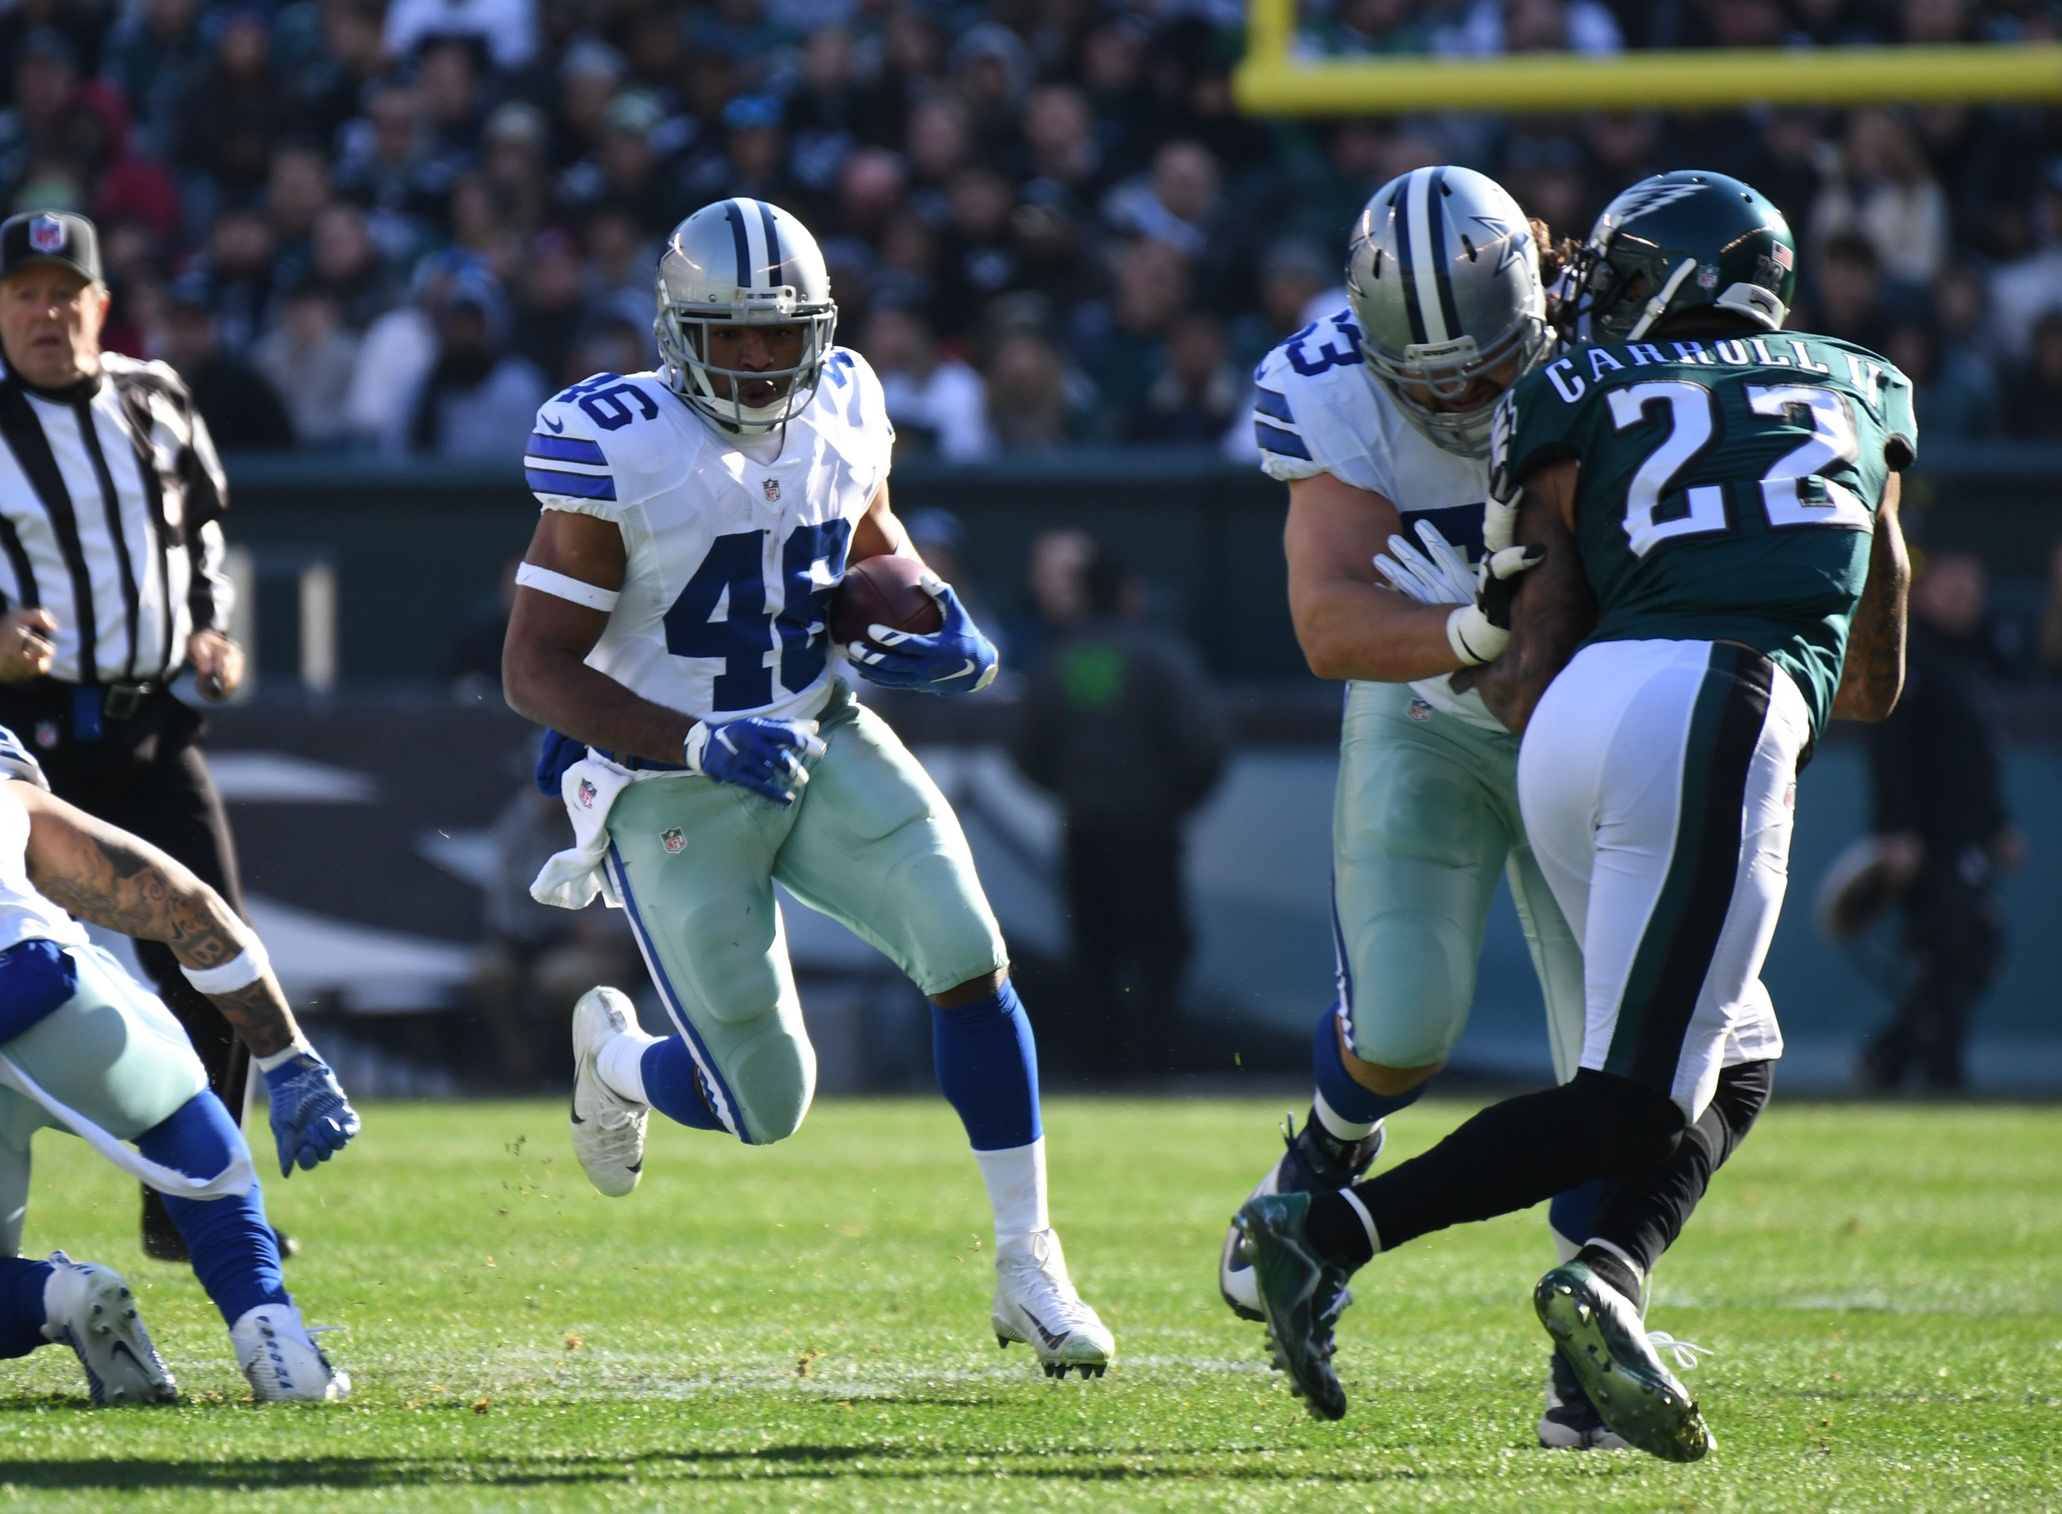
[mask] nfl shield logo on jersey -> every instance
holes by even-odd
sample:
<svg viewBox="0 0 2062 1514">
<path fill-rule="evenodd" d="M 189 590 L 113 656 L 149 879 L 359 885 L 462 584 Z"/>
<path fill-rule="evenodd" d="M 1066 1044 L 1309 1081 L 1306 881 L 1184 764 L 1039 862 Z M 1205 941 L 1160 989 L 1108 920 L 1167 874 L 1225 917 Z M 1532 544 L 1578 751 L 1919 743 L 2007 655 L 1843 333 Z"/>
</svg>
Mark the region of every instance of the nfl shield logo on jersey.
<svg viewBox="0 0 2062 1514">
<path fill-rule="evenodd" d="M 675 827 L 664 831 L 660 837 L 665 850 L 669 854 L 678 855 L 684 848 L 684 836 L 681 828 Z"/>
<path fill-rule="evenodd" d="M 54 216 L 44 215 L 31 220 L 29 231 L 30 245 L 35 251 L 48 254 L 58 252 L 66 246 L 67 230 L 63 221 Z"/>
<path fill-rule="evenodd" d="M 1421 698 L 1414 697 L 1410 702 L 1406 711 L 1409 718 L 1418 723 L 1428 723 L 1432 720 L 1434 712 L 1433 705 Z"/>
<path fill-rule="evenodd" d="M 762 491 L 765 499 L 769 504 L 778 503 L 781 497 L 781 486 L 778 479 L 770 477 L 762 480 Z"/>
<path fill-rule="evenodd" d="M 59 730 L 53 721 L 39 721 L 35 728 L 34 736 L 37 746 L 46 749 L 55 748 L 59 739 Z"/>
<path fill-rule="evenodd" d="M 592 808 L 594 801 L 597 796 L 597 788 L 589 781 L 583 778 L 578 785 L 576 793 L 577 802 L 583 807 Z"/>
</svg>

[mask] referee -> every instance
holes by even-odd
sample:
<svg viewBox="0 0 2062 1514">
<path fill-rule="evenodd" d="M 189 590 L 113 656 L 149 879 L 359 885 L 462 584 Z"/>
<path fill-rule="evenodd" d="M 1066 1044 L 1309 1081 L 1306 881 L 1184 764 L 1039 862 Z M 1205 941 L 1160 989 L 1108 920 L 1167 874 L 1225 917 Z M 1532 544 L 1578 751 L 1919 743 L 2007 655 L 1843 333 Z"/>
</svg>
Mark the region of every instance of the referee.
<svg viewBox="0 0 2062 1514">
<path fill-rule="evenodd" d="M 72 213 L 15 215 L 0 225 L 0 574 L 0 718 L 33 748 L 57 796 L 164 849 L 243 912 L 232 836 L 199 747 L 204 721 L 170 692 L 171 679 L 190 666 L 205 698 L 226 699 L 244 677 L 244 654 L 226 632 L 232 592 L 222 570 L 226 483 L 212 443 L 184 385 L 168 366 L 102 353 L 99 339 L 109 304 L 93 223 Z M 222 1015 L 181 975 L 169 947 L 138 940 L 137 958 L 191 1038 L 216 1092 L 234 1113 L 243 1108 L 250 1056 Z M 142 1231 L 147 1255 L 183 1261 L 187 1250 L 156 1192 L 145 1188 Z"/>
</svg>

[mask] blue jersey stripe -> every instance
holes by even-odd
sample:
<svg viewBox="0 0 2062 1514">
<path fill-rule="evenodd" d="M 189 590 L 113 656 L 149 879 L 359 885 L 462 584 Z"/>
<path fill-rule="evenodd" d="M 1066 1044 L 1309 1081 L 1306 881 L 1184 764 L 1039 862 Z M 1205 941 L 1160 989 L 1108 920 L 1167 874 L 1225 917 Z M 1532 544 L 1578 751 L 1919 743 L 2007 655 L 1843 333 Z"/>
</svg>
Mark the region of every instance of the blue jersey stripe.
<svg viewBox="0 0 2062 1514">
<path fill-rule="evenodd" d="M 580 474 L 526 467 L 525 478 L 530 488 L 537 492 L 580 498 L 613 501 L 617 498 L 613 481 L 610 477 Z"/>
<path fill-rule="evenodd" d="M 1262 386 L 1255 389 L 1254 406 L 1259 413 L 1293 426 L 1295 419 L 1285 395 Z"/>
<path fill-rule="evenodd" d="M 1262 450 L 1284 456 L 1309 461 L 1314 460 L 1303 439 L 1292 433 L 1261 421 L 1255 420 L 1255 440 Z"/>
<path fill-rule="evenodd" d="M 540 431 L 532 433 L 527 449 L 528 455 L 532 457 L 585 464 L 606 465 L 607 460 L 601 448 L 594 442 L 582 438 L 554 436 Z"/>
</svg>

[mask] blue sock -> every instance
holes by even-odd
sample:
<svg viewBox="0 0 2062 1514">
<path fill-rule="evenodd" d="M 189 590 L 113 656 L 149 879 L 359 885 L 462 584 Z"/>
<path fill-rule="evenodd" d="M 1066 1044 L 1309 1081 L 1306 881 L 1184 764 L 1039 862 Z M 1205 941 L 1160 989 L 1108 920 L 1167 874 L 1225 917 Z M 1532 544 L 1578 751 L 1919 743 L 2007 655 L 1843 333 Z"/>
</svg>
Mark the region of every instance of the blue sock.
<svg viewBox="0 0 2062 1514">
<path fill-rule="evenodd" d="M 1598 1179 L 1558 1194 L 1550 1201 L 1549 1222 L 1555 1234 L 1573 1247 L 1580 1248 L 1591 1238 L 1604 1184 L 1602 1179 Z"/>
<path fill-rule="evenodd" d="M 1313 1069 L 1316 1086 L 1328 1106 L 1344 1120 L 1371 1125 L 1417 1101 L 1425 1085 L 1399 1095 L 1387 1095 L 1371 1091 L 1353 1079 L 1344 1064 L 1339 1030 L 1341 1010 L 1336 1002 L 1320 1018 L 1315 1031 L 1313 1049 Z"/>
<path fill-rule="evenodd" d="M 648 1045 L 641 1056 L 639 1066 L 648 1102 L 655 1109 L 677 1123 L 696 1129 L 719 1131 L 724 1128 L 700 1090 L 700 1072 L 682 1036 L 675 1034 Z"/>
<path fill-rule="evenodd" d="M 975 1151 L 1004 1150 L 1029 1145 L 1041 1137 L 1036 1048 L 1032 1028 L 1011 983 L 1006 978 L 997 993 L 950 1011 L 933 1007 L 933 1047 L 936 1072 L 943 1095 L 959 1114 Z"/>
<path fill-rule="evenodd" d="M 18 1258 L 0 1259 L 0 1359 L 22 1357 L 48 1342 L 41 1332 L 47 1318 L 44 1307 L 44 1288 L 54 1269 L 46 1262 L 33 1262 Z"/>
<path fill-rule="evenodd" d="M 265 1216 L 259 1184 L 255 1181 L 243 1196 L 201 1201 L 165 1195 L 167 1212 L 187 1244 L 195 1274 L 230 1326 L 258 1305 L 291 1303 L 285 1288 L 275 1236 Z M 218 1096 L 204 1090 L 134 1143 L 145 1157 L 189 1176 L 205 1178 L 222 1172 L 245 1146 L 241 1132 Z"/>
</svg>

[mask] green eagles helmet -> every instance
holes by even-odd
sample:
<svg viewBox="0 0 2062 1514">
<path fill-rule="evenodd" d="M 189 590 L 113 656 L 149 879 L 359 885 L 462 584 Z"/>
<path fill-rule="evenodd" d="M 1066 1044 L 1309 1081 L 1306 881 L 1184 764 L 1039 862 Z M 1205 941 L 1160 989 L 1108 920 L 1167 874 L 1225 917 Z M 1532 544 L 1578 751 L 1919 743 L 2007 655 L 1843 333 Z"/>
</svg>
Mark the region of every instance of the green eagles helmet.
<svg viewBox="0 0 2062 1514">
<path fill-rule="evenodd" d="M 1685 170 L 1656 175 L 1623 191 L 1606 207 L 1568 270 L 1560 323 L 1569 341 L 1618 342 L 1639 340 L 1666 314 L 1703 306 L 1733 311 L 1767 330 L 1780 330 L 1795 290 L 1795 242 L 1785 218 L 1768 199 L 1748 185 L 1719 173 Z"/>
</svg>

